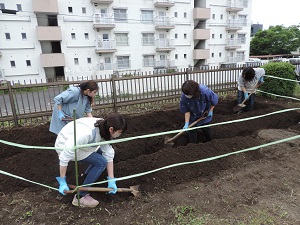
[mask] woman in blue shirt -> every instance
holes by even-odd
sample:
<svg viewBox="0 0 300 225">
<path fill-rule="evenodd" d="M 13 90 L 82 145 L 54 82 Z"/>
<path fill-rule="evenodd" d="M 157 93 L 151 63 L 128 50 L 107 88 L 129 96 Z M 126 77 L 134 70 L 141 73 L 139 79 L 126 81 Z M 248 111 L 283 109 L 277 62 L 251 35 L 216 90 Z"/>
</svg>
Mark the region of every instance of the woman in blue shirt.
<svg viewBox="0 0 300 225">
<path fill-rule="evenodd" d="M 73 109 L 76 108 L 76 119 L 83 117 L 84 113 L 86 113 L 88 117 L 92 117 L 92 110 L 91 106 L 92 106 L 94 102 L 94 98 L 99 89 L 98 85 L 94 80 L 90 80 L 80 84 L 76 87 L 72 87 L 56 96 L 54 99 L 55 103 L 53 111 L 49 130 L 57 135 L 63 127 L 68 123 L 67 118 L 73 118 Z"/>
<path fill-rule="evenodd" d="M 180 100 L 180 111 L 184 114 L 185 118 L 185 124 L 183 129 L 187 129 L 189 125 L 198 119 L 206 113 L 207 118 L 199 122 L 194 126 L 199 126 L 208 124 L 212 121 L 214 107 L 218 104 L 218 95 L 216 94 L 210 89 L 206 86 L 198 83 L 192 80 L 186 80 L 182 85 L 182 94 Z M 187 132 L 189 139 L 189 143 L 197 143 L 197 130 L 195 129 Z M 211 141 L 212 139 L 211 129 L 208 127 L 201 129 L 207 141 Z"/>
</svg>

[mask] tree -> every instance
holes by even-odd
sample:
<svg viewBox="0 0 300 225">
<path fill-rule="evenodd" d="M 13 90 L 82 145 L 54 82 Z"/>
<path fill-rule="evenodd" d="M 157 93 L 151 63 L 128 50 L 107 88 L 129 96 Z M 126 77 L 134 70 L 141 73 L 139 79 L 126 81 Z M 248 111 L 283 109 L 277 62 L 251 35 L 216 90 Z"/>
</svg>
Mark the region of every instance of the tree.
<svg viewBox="0 0 300 225">
<path fill-rule="evenodd" d="M 300 45 L 300 33 L 299 26 L 295 26 L 285 27 L 281 25 L 272 26 L 267 30 L 260 31 L 256 33 L 252 40 L 250 44 L 250 55 L 254 55 L 285 54 L 291 54 L 291 51 L 295 51 Z"/>
</svg>

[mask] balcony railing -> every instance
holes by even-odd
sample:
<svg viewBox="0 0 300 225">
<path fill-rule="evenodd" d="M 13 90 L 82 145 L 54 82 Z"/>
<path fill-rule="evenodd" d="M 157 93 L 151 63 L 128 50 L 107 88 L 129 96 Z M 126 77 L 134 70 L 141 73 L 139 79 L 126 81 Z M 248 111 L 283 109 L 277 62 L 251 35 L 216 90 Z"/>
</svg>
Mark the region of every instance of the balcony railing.
<svg viewBox="0 0 300 225">
<path fill-rule="evenodd" d="M 175 39 L 160 39 L 156 40 L 156 46 L 157 50 L 170 50 L 175 49 L 174 40 Z"/>
<path fill-rule="evenodd" d="M 175 28 L 174 19 L 175 18 L 165 17 L 156 17 L 155 20 L 155 28 L 158 29 L 173 29 Z"/>
<path fill-rule="evenodd" d="M 160 61 L 156 61 L 155 66 L 156 67 L 167 68 L 174 67 L 175 65 L 175 61 L 173 60 L 158 60 Z"/>
<path fill-rule="evenodd" d="M 94 28 L 103 28 L 101 29 L 108 28 L 114 28 L 115 26 L 114 18 L 113 15 L 104 14 L 96 13 L 95 13 L 93 17 Z"/>
<path fill-rule="evenodd" d="M 111 63 L 100 63 L 99 65 L 99 69 L 100 71 L 107 70 L 112 70 L 113 68 L 113 64 Z"/>
<path fill-rule="evenodd" d="M 154 0 L 154 6 L 159 8 L 166 7 L 171 7 L 175 6 L 175 1 L 173 0 Z"/>
<path fill-rule="evenodd" d="M 96 43 L 96 52 L 114 52 L 116 51 L 116 47 L 115 40 L 97 40 Z"/>
<path fill-rule="evenodd" d="M 241 28 L 247 25 L 247 20 L 245 19 L 231 19 L 227 21 L 227 28 Z"/>
</svg>

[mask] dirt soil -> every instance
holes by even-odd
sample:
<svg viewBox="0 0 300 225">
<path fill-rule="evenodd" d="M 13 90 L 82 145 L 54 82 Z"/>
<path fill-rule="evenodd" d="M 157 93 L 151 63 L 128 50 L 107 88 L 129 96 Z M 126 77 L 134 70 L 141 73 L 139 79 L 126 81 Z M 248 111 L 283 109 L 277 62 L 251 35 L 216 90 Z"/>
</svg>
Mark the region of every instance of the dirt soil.
<svg viewBox="0 0 300 225">
<path fill-rule="evenodd" d="M 73 193 L 62 197 L 57 191 L 5 175 L 0 174 L 0 224 L 171 224 L 300 224 L 300 139 L 293 140 L 209 161 L 174 167 L 145 175 L 117 182 L 118 187 L 127 187 L 139 184 L 141 196 L 137 198 L 128 193 L 118 193 L 112 196 L 102 192 L 90 193 L 94 198 L 100 201 L 98 207 L 92 209 L 75 207 L 71 204 Z M 207 143 L 199 131 L 199 144 L 187 144 L 187 138 L 184 134 L 176 140 L 173 146 L 164 144 L 165 136 L 141 139 L 115 144 L 116 155 L 115 160 L 115 177 L 122 177 L 149 171 L 173 164 L 194 161 L 237 151 L 294 136 L 299 135 L 300 112 L 296 110 L 251 120 L 212 127 L 214 140 Z M 55 150 L 26 149 L 0 144 L 0 170 L 40 183 L 57 188 L 58 184 L 55 178 L 59 174 L 58 159 Z M 123 137 L 131 137 L 183 128 L 183 117 L 177 106 L 166 110 L 136 115 L 126 115 L 128 122 L 128 130 Z M 257 96 L 254 111 L 234 115 L 232 110 L 236 103 L 234 96 L 229 96 L 225 99 L 221 99 L 215 109 L 213 123 L 222 122 L 262 115 L 287 108 L 299 107 L 299 103 L 285 100 L 278 100 Z M 55 136 L 48 131 L 49 123 L 44 125 L 0 131 L 0 139 L 17 143 L 34 146 L 54 146 Z M 74 163 L 69 163 L 67 178 L 68 183 L 75 184 L 75 172 Z M 79 174 L 83 172 L 87 165 L 79 163 Z M 106 176 L 105 171 L 98 181 L 104 180 Z"/>
</svg>

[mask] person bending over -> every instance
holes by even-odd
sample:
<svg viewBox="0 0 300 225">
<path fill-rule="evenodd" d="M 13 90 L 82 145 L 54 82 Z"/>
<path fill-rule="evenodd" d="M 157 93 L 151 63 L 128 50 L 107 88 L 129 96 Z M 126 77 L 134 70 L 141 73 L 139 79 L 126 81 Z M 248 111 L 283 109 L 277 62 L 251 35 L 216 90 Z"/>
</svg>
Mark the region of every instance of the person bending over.
<svg viewBox="0 0 300 225">
<path fill-rule="evenodd" d="M 99 89 L 98 84 L 92 80 L 84 82 L 79 85 L 75 87 L 72 87 L 61 93 L 54 98 L 55 105 L 54 106 L 51 119 L 50 126 L 49 130 L 53 133 L 58 134 L 61 129 L 73 118 L 73 109 L 76 108 L 76 119 L 83 117 L 85 112 L 88 117 L 92 117 L 92 106 L 94 102 L 94 98 Z"/>
<path fill-rule="evenodd" d="M 189 125 L 204 115 L 204 116 L 208 117 L 194 125 L 196 126 L 207 125 L 212 121 L 213 115 L 213 111 L 218 102 L 218 95 L 216 94 L 210 89 L 206 86 L 198 83 L 192 80 L 186 80 L 182 85 L 182 92 L 180 100 L 180 111 L 184 114 L 185 122 L 183 129 L 187 129 Z M 197 130 L 195 129 L 187 132 L 189 139 L 189 143 L 197 143 Z M 212 141 L 212 133 L 210 127 L 202 128 L 201 129 L 207 141 Z"/>
<path fill-rule="evenodd" d="M 127 122 L 121 115 L 114 113 L 109 115 L 106 119 L 103 119 L 88 117 L 81 118 L 76 120 L 76 146 L 81 145 L 96 143 L 103 141 L 108 141 L 118 137 L 121 134 L 125 132 L 127 128 Z M 83 147 L 77 149 L 77 158 L 78 162 L 89 164 L 89 166 L 85 172 L 86 176 L 82 185 L 90 184 L 95 182 L 107 167 L 108 188 L 113 188 L 109 193 L 114 195 L 117 191 L 116 182 L 114 176 L 114 166 L 113 161 L 115 153 L 113 147 L 109 144 L 105 144 L 97 147 Z M 55 148 L 66 148 L 63 150 L 56 149 L 59 157 L 59 164 L 60 176 L 56 177 L 56 178 L 59 183 L 59 192 L 65 196 L 64 190 L 69 190 L 66 179 L 66 174 L 68 163 L 75 160 L 74 142 L 74 121 L 72 121 L 62 128 L 62 129 L 58 134 L 55 144 Z M 73 206 L 78 206 L 78 198 L 82 207 L 95 207 L 100 203 L 94 199 L 86 191 L 80 191 L 79 196 L 75 195 L 72 202 Z"/>
<path fill-rule="evenodd" d="M 255 94 L 256 90 L 259 86 L 263 84 L 263 77 L 265 74 L 265 70 L 262 68 L 257 68 L 247 67 L 243 69 L 242 74 L 239 75 L 238 80 L 237 104 L 241 104 L 245 99 L 248 99 L 246 103 L 246 107 L 245 107 L 238 111 L 238 113 L 240 113 L 244 111 L 251 111 L 253 110 Z M 251 95 L 249 94 L 252 93 Z"/>
</svg>

